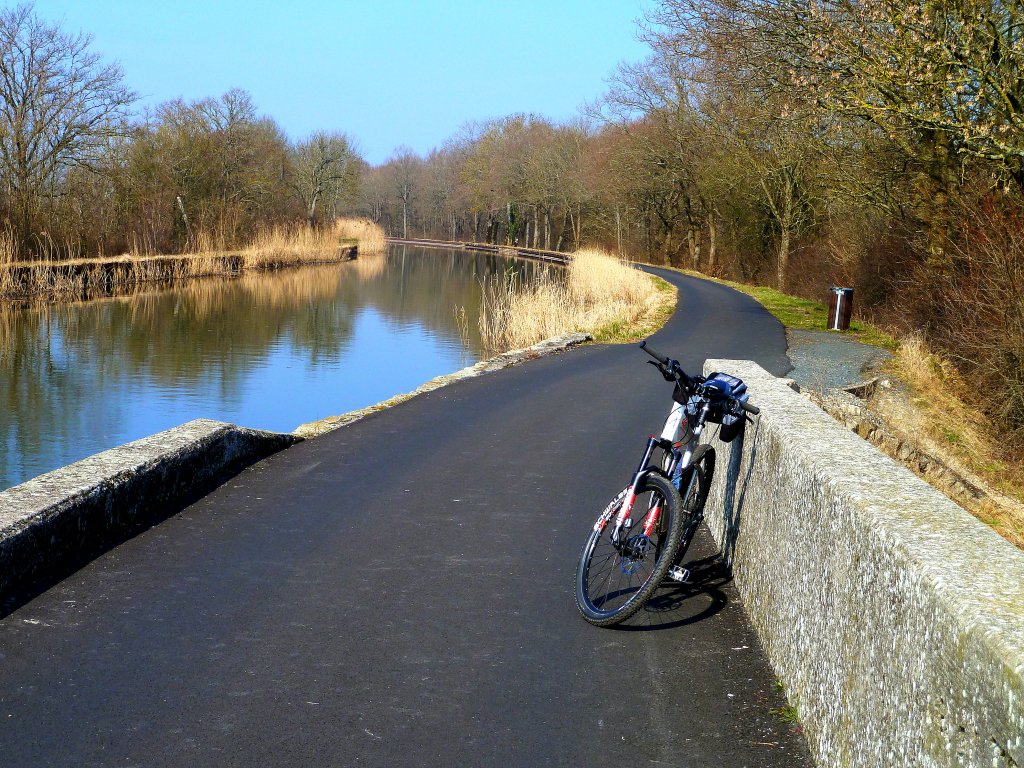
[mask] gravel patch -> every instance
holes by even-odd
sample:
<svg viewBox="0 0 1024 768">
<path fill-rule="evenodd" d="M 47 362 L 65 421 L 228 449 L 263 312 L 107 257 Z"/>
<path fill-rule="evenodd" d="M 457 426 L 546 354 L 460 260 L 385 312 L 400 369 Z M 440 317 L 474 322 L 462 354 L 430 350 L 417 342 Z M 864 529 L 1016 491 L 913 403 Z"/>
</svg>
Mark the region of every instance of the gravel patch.
<svg viewBox="0 0 1024 768">
<path fill-rule="evenodd" d="M 836 332 L 822 331 L 788 330 L 789 349 L 787 353 L 794 367 L 787 375 L 798 383 L 802 389 L 809 389 L 822 392 L 832 389 L 841 389 L 858 384 L 871 377 L 893 355 L 885 349 L 844 338 Z"/>
</svg>

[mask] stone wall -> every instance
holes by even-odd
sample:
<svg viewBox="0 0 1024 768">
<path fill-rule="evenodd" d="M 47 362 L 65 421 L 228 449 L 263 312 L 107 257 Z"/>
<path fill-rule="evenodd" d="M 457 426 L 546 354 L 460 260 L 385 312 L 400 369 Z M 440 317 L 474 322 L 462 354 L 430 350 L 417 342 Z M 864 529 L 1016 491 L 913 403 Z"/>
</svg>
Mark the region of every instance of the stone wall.
<svg viewBox="0 0 1024 768">
<path fill-rule="evenodd" d="M 759 366 L 745 361 L 708 360 L 704 371 L 722 370 L 745 380 L 761 413 L 740 438 L 728 445 L 712 438 L 719 455 L 708 508 L 708 525 L 732 566 L 736 582 L 770 660 L 798 712 L 815 760 L 825 766 L 1024 766 L 1024 555 L 943 495 L 848 430 Z"/>
<path fill-rule="evenodd" d="M 301 439 L 294 436 L 251 430 L 212 420 L 195 420 L 164 432 L 114 448 L 0 492 L 0 587 L 0 613 L 4 613 L 37 589 L 58 580 L 100 552 L 171 513 L 230 474 Z"/>
</svg>

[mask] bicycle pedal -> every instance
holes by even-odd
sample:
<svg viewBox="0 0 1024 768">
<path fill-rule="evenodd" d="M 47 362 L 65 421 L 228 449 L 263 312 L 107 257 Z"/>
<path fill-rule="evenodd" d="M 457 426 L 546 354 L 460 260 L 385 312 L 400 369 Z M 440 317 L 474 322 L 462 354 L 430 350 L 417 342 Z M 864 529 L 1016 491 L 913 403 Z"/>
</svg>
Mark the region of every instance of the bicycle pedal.
<svg viewBox="0 0 1024 768">
<path fill-rule="evenodd" d="M 674 566 L 668 571 L 667 578 L 678 583 L 689 583 L 692 574 L 689 569 L 677 565 Z"/>
</svg>

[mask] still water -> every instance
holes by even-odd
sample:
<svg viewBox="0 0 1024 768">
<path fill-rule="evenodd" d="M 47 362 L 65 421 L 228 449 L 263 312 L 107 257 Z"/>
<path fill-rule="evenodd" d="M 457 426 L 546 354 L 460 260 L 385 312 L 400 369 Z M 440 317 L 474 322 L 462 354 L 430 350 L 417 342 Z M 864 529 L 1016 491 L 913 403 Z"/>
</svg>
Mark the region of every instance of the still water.
<svg viewBox="0 0 1024 768">
<path fill-rule="evenodd" d="M 395 246 L 386 255 L 368 255 L 344 264 L 305 267 L 273 273 L 248 273 L 236 279 L 204 279 L 165 289 L 148 288 L 131 296 L 41 307 L 0 309 L 0 490 L 108 448 L 199 418 L 210 418 L 267 430 L 292 431 L 297 425 L 373 404 L 479 360 L 483 354 L 477 327 L 482 278 L 511 270 L 527 276 L 536 265 L 491 255 Z M 466 311 L 464 325 L 455 314 L 460 306 Z"/>
</svg>

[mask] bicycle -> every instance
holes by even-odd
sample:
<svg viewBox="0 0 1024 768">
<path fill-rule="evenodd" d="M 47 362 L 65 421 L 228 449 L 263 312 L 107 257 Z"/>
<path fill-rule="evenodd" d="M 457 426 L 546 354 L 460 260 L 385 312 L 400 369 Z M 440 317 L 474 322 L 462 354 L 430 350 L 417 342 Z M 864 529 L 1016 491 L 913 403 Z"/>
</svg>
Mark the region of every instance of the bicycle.
<svg viewBox="0 0 1024 768">
<path fill-rule="evenodd" d="M 666 381 L 673 383 L 673 404 L 660 436 L 650 436 L 643 457 L 628 486 L 618 493 L 601 513 L 582 550 L 576 572 L 576 602 L 585 620 L 598 626 L 610 626 L 626 620 L 642 608 L 666 578 L 677 583 L 686 583 L 692 574 L 681 564 L 701 522 L 714 469 L 715 449 L 698 441 L 707 423 L 720 423 L 719 438 L 727 442 L 737 437 L 748 417 L 761 411 L 749 403 L 746 385 L 739 379 L 720 372 L 706 376 L 688 376 L 677 361 L 659 353 L 644 341 L 639 347 L 655 359 L 647 362 L 657 367 Z M 660 449 L 661 462 L 653 461 Z"/>
</svg>

